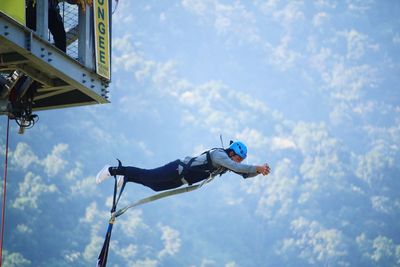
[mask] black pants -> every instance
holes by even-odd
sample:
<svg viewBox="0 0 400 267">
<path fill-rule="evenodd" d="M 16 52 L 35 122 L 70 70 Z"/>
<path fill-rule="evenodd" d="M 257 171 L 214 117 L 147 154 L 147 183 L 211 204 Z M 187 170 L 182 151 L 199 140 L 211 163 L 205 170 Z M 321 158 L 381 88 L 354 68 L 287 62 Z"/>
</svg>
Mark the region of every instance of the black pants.
<svg viewBox="0 0 400 267">
<path fill-rule="evenodd" d="M 117 173 L 120 175 L 124 175 L 127 179 L 128 182 L 133 182 L 141 184 L 145 186 L 149 187 L 155 191 L 161 191 L 176 188 L 182 186 L 183 184 L 179 175 L 178 169 L 180 160 L 176 160 L 165 165 L 154 169 L 143 169 L 131 166 L 123 167 L 123 173 Z"/>
<path fill-rule="evenodd" d="M 48 16 L 48 27 L 53 37 L 55 44 L 55 46 L 64 52 L 66 52 L 66 34 L 62 18 L 59 12 L 58 5 L 49 3 Z M 26 26 L 36 31 L 36 4 L 34 7 L 31 3 L 26 5 Z"/>
</svg>

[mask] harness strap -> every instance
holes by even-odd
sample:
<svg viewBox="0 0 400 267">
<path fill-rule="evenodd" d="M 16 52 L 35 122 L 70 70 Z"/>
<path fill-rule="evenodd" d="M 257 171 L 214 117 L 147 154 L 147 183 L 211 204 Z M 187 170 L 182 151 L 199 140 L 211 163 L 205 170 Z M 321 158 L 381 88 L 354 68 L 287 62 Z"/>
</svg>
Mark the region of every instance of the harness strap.
<svg viewBox="0 0 400 267">
<path fill-rule="evenodd" d="M 190 159 L 188 163 L 185 163 L 179 160 L 179 166 L 180 164 L 183 168 L 182 173 L 179 175 L 182 177 L 184 184 L 185 182 L 185 180 L 187 185 L 189 183 L 186 181 L 184 177 L 188 172 L 191 167 L 192 163 L 196 160 L 197 157 L 194 157 Z"/>
<path fill-rule="evenodd" d="M 170 196 L 193 191 L 200 188 L 207 183 L 211 182 L 211 181 L 215 178 L 210 175 L 210 177 L 202 182 L 202 183 L 185 187 L 162 192 L 142 199 L 124 207 L 115 212 L 113 212 L 111 216 L 111 220 L 113 220 L 123 214 L 129 209 L 135 207 L 160 199 Z"/>
<path fill-rule="evenodd" d="M 207 166 L 210 171 L 210 172 L 212 172 L 211 170 L 214 168 L 212 164 L 211 155 L 210 157 L 210 152 L 211 150 L 208 151 L 204 153 L 206 153 L 207 165 Z"/>
<path fill-rule="evenodd" d="M 98 257 L 97 263 L 96 267 L 106 267 L 107 261 L 110 242 L 113 225 L 115 221 L 115 217 L 111 217 L 110 219 L 105 238 L 101 251 Z M 126 184 L 126 180 L 124 176 L 124 181 L 119 193 L 117 198 L 118 186 L 118 180 L 116 175 L 114 175 L 114 179 L 115 179 L 114 185 L 113 202 L 111 210 L 112 215 L 115 211 L 118 203 Z M 119 163 L 119 166 L 122 166 L 121 161 L 117 159 Z"/>
<path fill-rule="evenodd" d="M 125 175 L 123 178 L 124 180 L 121 188 L 119 192 L 118 197 L 117 196 L 118 186 L 118 182 L 117 175 L 114 175 L 114 187 L 113 202 L 112 206 L 111 213 L 115 212 L 117 205 L 122 194 L 125 188 L 126 182 Z M 118 168 L 122 166 L 121 160 L 117 159 L 118 161 Z"/>
<path fill-rule="evenodd" d="M 182 173 L 179 175 L 183 178 L 182 182 L 187 184 L 187 180 L 184 179 L 185 173 L 186 175 L 189 171 L 192 171 L 202 173 L 207 172 L 211 175 L 214 170 L 214 166 L 213 166 L 210 154 L 211 151 L 219 148 L 213 148 L 209 150 L 202 153 L 201 155 L 206 154 L 206 157 L 207 163 L 200 165 L 196 166 L 192 166 L 193 162 L 199 157 L 194 157 L 189 160 L 187 164 L 181 161 L 179 161 L 179 166 L 180 164 L 183 168 Z M 206 167 L 206 169 L 202 168 Z"/>
</svg>

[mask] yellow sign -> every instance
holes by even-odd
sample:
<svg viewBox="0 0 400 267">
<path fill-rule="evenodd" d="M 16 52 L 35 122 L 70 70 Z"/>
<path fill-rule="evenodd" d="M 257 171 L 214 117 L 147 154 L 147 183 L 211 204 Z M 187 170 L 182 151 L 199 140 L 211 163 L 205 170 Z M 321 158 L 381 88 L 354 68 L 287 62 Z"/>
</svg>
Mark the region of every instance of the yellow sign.
<svg viewBox="0 0 400 267">
<path fill-rule="evenodd" d="M 95 42 L 96 64 L 96 72 L 100 75 L 110 80 L 111 73 L 110 66 L 110 36 L 109 13 L 109 0 L 94 0 L 93 3 L 94 16 L 95 36 Z"/>
<path fill-rule="evenodd" d="M 20 23 L 24 25 L 25 25 L 25 0 L 0 0 L 0 12 L 2 12 L 6 14 L 16 20 Z"/>
</svg>

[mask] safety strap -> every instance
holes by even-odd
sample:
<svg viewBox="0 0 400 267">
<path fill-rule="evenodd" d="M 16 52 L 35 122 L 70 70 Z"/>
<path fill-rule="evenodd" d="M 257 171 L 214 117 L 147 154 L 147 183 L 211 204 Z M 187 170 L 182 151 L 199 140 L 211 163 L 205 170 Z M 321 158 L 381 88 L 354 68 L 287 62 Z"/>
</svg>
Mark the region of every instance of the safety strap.
<svg viewBox="0 0 400 267">
<path fill-rule="evenodd" d="M 118 195 L 118 198 L 116 198 L 117 192 L 118 189 L 116 188 L 118 187 L 117 180 L 118 180 L 116 176 L 114 176 L 115 180 L 114 189 L 113 202 L 113 206 L 111 210 L 111 213 L 115 212 L 117 205 L 124 189 L 126 184 L 125 177 L 124 178 L 123 177 L 124 181 Z"/>
<path fill-rule="evenodd" d="M 105 238 L 101 251 L 98 257 L 97 263 L 96 267 L 106 267 L 108 255 L 109 246 L 114 222 L 115 221 L 115 217 L 111 217 L 110 219 Z M 123 178 L 124 180 L 123 184 L 119 192 L 118 196 L 117 198 L 118 188 L 118 181 L 117 176 L 114 176 L 114 187 L 113 202 L 111 210 L 112 215 L 115 211 L 120 198 L 125 187 L 126 183 L 125 177 Z M 120 161 L 118 159 L 119 163 L 120 165 Z"/>
<path fill-rule="evenodd" d="M 210 177 L 199 184 L 189 186 L 185 187 L 162 192 L 142 199 L 124 207 L 113 213 L 112 212 L 111 219 L 109 220 L 113 220 L 123 214 L 129 209 L 135 207 L 160 199 L 170 196 L 193 191 L 200 188 L 207 183 L 211 182 L 214 178 L 214 177 L 210 175 Z"/>
<path fill-rule="evenodd" d="M 111 215 L 115 211 L 120 198 L 124 190 L 126 184 L 126 180 L 124 176 L 123 178 L 124 180 L 121 188 L 119 192 L 118 196 L 117 198 L 118 184 L 118 180 L 117 175 L 114 175 L 114 186 L 113 203 L 111 211 Z M 122 165 L 121 161 L 118 159 L 117 158 L 118 163 L 118 167 L 119 169 Z"/>
<path fill-rule="evenodd" d="M 193 166 L 192 167 L 193 162 L 199 157 L 194 157 L 190 159 L 187 163 L 185 163 L 181 161 L 179 163 L 183 168 L 183 169 L 180 175 L 183 182 L 190 185 L 185 178 L 185 176 L 189 171 L 196 172 L 205 173 L 203 172 L 209 173 L 211 176 L 216 169 L 214 166 L 213 166 L 210 153 L 212 150 L 221 149 L 219 148 L 213 148 L 209 150 L 202 153 L 201 155 L 205 154 L 207 162 L 204 164 Z M 218 173 L 221 175 L 227 171 L 229 170 L 225 168 L 221 173 Z"/>
</svg>

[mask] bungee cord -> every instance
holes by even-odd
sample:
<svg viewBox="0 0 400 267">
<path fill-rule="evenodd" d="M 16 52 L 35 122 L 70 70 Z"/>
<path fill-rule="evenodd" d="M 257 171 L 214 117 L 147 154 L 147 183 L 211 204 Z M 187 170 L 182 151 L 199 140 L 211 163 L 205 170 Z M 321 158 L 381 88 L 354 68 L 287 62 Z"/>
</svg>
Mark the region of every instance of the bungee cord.
<svg viewBox="0 0 400 267">
<path fill-rule="evenodd" d="M 2 207 L 1 220 L 1 226 L 0 247 L 0 267 L 2 266 L 3 252 L 4 231 L 5 219 L 6 198 L 6 188 L 7 176 L 8 160 L 8 156 L 9 136 L 9 123 L 10 119 L 7 115 L 7 122 L 6 137 L 5 158 L 4 168 L 3 189 Z"/>
</svg>

